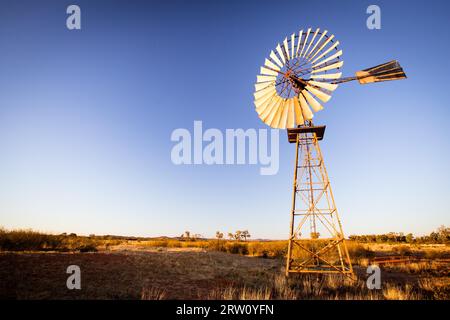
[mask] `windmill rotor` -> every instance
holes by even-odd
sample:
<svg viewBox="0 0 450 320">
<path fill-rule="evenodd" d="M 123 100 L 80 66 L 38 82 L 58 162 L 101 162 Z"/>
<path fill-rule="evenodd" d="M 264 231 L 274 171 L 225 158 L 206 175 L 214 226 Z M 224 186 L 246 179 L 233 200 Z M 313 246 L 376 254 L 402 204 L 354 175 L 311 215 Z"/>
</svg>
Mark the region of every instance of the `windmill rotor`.
<svg viewBox="0 0 450 320">
<path fill-rule="evenodd" d="M 330 83 L 330 79 L 340 79 L 341 73 L 337 71 L 342 67 L 343 63 L 340 59 L 343 51 L 338 49 L 339 42 L 334 40 L 334 36 L 325 31 L 310 28 L 305 31 L 301 30 L 287 37 L 272 50 L 260 70 L 255 86 L 254 101 L 257 112 L 262 121 L 274 128 L 293 128 L 313 119 L 313 112 L 317 112 L 323 109 L 322 104 L 328 101 L 331 97 L 331 93 L 337 88 L 337 84 Z"/>
<path fill-rule="evenodd" d="M 341 78 L 342 74 L 341 69 L 343 65 L 342 56 L 343 52 L 339 47 L 339 41 L 326 30 L 308 28 L 307 30 L 302 30 L 287 37 L 272 50 L 261 67 L 255 83 L 254 102 L 259 118 L 270 127 L 284 129 L 294 128 L 310 123 L 315 113 L 323 109 L 323 104 L 329 101 L 334 90 L 342 83 L 357 80 L 362 84 L 402 79 L 407 77 L 397 61 L 392 61 L 370 68 L 356 72 L 354 77 Z"/>
</svg>

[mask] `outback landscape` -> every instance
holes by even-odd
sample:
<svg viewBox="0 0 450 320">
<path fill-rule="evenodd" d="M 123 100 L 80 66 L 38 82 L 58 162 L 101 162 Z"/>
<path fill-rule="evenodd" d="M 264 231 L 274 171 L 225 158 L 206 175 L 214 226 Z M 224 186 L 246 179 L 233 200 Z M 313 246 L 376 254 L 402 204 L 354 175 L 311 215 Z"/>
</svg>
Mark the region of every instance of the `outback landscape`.
<svg viewBox="0 0 450 320">
<path fill-rule="evenodd" d="M 177 238 L 149 238 L 106 236 L 78 236 L 74 234 L 51 235 L 28 230 L 0 230 L 0 299 L 142 299 L 146 300 L 175 299 L 249 299 L 385 299 L 406 300 L 429 299 L 448 300 L 450 296 L 450 228 L 441 227 L 430 235 L 416 238 L 412 235 L 395 234 L 359 236 L 351 236 L 347 244 L 356 275 L 356 281 L 344 276 L 317 275 L 292 275 L 286 279 L 284 269 L 287 241 L 250 240 L 248 231 L 229 232 L 227 240 L 221 232 L 216 232 L 216 239 L 203 239 L 188 232 Z M 79 265 L 82 276 L 82 290 L 68 290 L 66 286 L 67 275 L 66 270 L 69 265 Z M 381 269 L 381 289 L 367 289 L 367 265 L 378 264 Z"/>
</svg>

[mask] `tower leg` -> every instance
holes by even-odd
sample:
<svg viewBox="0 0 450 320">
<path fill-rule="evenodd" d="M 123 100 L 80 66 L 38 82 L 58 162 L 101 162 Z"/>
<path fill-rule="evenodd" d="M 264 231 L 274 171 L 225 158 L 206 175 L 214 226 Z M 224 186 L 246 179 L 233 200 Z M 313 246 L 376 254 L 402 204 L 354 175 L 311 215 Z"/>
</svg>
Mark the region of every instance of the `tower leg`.
<svg viewBox="0 0 450 320">
<path fill-rule="evenodd" d="M 291 216 L 286 267 L 286 275 L 293 273 L 338 273 L 352 275 L 353 270 L 345 240 L 341 222 L 335 204 L 334 198 L 316 134 L 311 132 L 297 134 Z"/>
</svg>

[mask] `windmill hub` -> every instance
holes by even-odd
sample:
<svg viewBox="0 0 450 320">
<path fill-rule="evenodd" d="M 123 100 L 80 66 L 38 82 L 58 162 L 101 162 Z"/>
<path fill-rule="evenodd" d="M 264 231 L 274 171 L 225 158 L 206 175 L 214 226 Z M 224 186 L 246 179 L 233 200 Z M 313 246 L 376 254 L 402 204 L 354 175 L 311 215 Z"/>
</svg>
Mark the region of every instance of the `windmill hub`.
<svg viewBox="0 0 450 320">
<path fill-rule="evenodd" d="M 304 80 L 293 75 L 289 77 L 289 79 L 293 88 L 296 93 L 297 94 L 298 94 L 303 90 L 304 90 L 307 84 Z"/>
<path fill-rule="evenodd" d="M 296 143 L 296 151 L 290 231 L 286 268 L 287 275 L 293 272 L 304 273 L 329 273 L 354 274 L 347 248 L 341 223 L 339 218 L 320 147 L 318 142 L 323 139 L 325 126 L 313 126 L 312 121 L 314 114 L 323 109 L 323 104 L 329 101 L 333 92 L 340 83 L 357 80 L 362 84 L 407 78 L 397 61 L 393 61 L 357 72 L 354 77 L 341 78 L 342 58 L 343 51 L 338 48 L 339 42 L 326 30 L 308 28 L 306 31 L 301 30 L 284 39 L 270 54 L 261 68 L 255 85 L 254 102 L 259 118 L 272 128 L 287 129 L 289 143 Z"/>
</svg>

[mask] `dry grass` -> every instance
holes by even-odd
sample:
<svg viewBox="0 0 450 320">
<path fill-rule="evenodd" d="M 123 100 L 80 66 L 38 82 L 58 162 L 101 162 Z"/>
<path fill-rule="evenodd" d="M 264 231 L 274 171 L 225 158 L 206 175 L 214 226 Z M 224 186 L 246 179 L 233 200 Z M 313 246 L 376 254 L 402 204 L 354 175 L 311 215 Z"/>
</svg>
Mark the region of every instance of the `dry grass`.
<svg viewBox="0 0 450 320">
<path fill-rule="evenodd" d="M 395 270 L 399 272 L 418 274 L 426 272 L 433 272 L 433 271 L 438 269 L 438 264 L 436 264 L 430 261 L 425 261 L 423 262 L 416 262 L 401 264 L 396 264 L 388 265 L 388 266 L 391 270 Z"/>
<path fill-rule="evenodd" d="M 267 288 L 249 288 L 245 287 L 241 288 L 229 287 L 224 289 L 216 288 L 212 289 L 210 293 L 208 294 L 207 299 L 214 300 L 268 300 L 272 299 L 271 289 Z"/>
<path fill-rule="evenodd" d="M 408 272 L 397 266 L 382 267 L 382 290 L 369 290 L 366 285 L 366 276 L 365 268 L 355 267 L 358 279 L 353 281 L 347 277 L 333 276 L 293 275 L 286 279 L 283 273 L 284 260 L 278 259 L 267 259 L 207 251 L 196 252 L 189 248 L 176 251 L 134 251 L 86 253 L 0 253 L 0 298 L 37 299 L 228 299 L 250 299 L 254 300 L 279 299 L 450 299 L 450 283 L 447 266 L 441 264 L 439 276 L 423 269 L 422 273 Z M 82 272 L 82 291 L 70 291 L 65 288 L 67 266 L 72 264 L 80 265 Z M 436 264 L 431 268 L 439 268 Z"/>
<path fill-rule="evenodd" d="M 232 300 L 236 299 L 265 300 L 271 299 L 292 300 L 300 299 L 305 300 L 317 299 L 324 300 L 413 300 L 430 298 L 429 294 L 421 294 L 421 286 L 414 286 L 410 284 L 385 283 L 381 290 L 369 290 L 366 286 L 364 279 L 352 280 L 346 277 L 338 276 L 315 276 L 305 275 L 287 278 L 283 275 L 279 274 L 274 276 L 272 280 L 266 283 L 261 287 L 252 288 L 233 286 L 221 289 L 213 289 L 208 296 L 208 299 L 215 299 Z"/>
<path fill-rule="evenodd" d="M 79 237 L 72 235 L 50 235 L 28 230 L 6 231 L 0 228 L 0 297 L 26 299 L 70 298 L 97 299 L 239 299 L 261 300 L 272 299 L 439 299 L 450 300 L 450 247 L 446 245 L 417 245 L 363 244 L 351 241 L 346 241 L 349 252 L 359 280 L 353 281 L 346 277 L 328 276 L 295 275 L 288 278 L 283 277 L 283 268 L 287 245 L 287 241 L 249 241 L 245 242 L 208 240 L 184 241 L 173 239 L 113 239 L 93 237 Z M 366 269 L 373 257 L 386 257 L 392 255 L 410 256 L 414 262 L 382 265 L 382 290 L 368 290 L 366 284 Z M 65 270 L 70 263 L 80 265 L 83 273 L 83 290 L 79 292 L 68 291 L 64 285 L 67 276 Z M 99 250 L 97 253 L 73 253 Z M 2 253 L 1 251 L 13 251 L 16 253 Z M 305 241 L 304 246 L 314 245 Z"/>
<path fill-rule="evenodd" d="M 142 291 L 141 296 L 141 300 L 164 300 L 166 297 L 166 292 L 165 290 L 160 288 L 151 287 L 149 288 L 143 288 Z"/>
<path fill-rule="evenodd" d="M 400 286 L 387 283 L 385 287 L 382 292 L 385 299 L 390 300 L 417 300 L 421 299 L 421 295 L 413 291 L 413 289 L 411 285 L 407 284 L 403 287 Z"/>
</svg>

